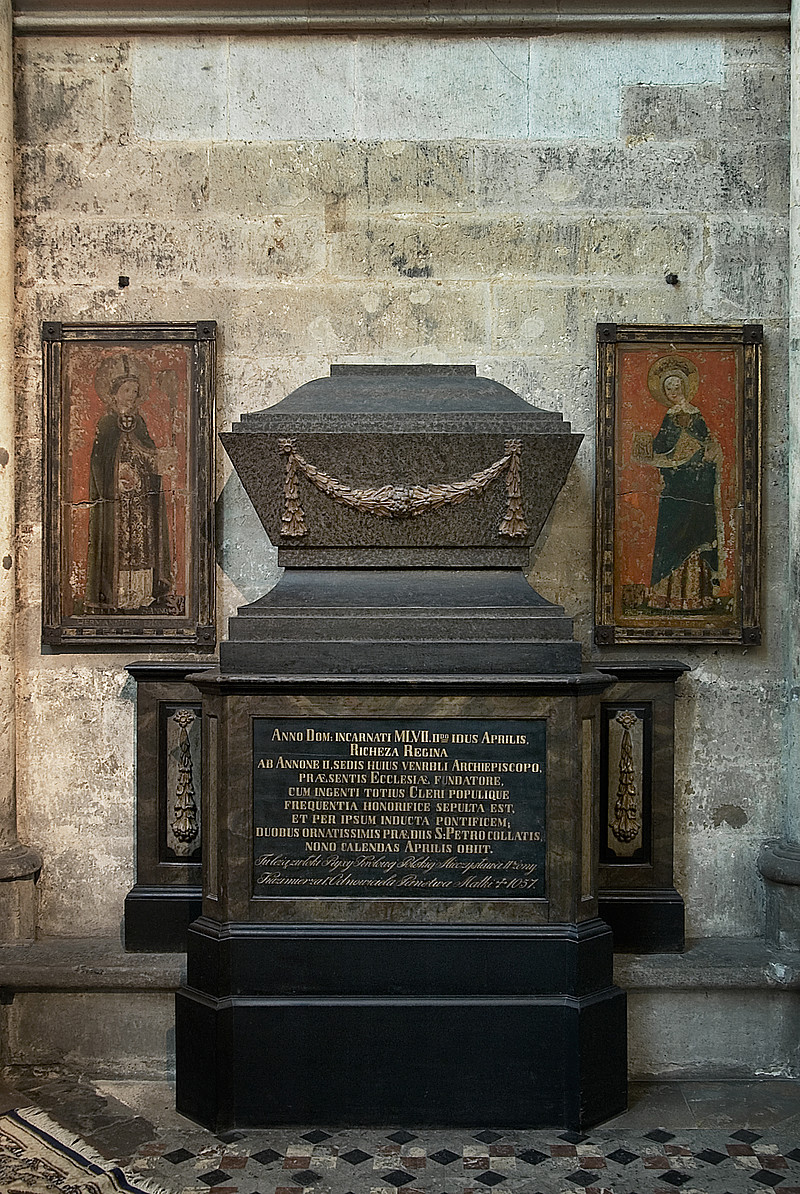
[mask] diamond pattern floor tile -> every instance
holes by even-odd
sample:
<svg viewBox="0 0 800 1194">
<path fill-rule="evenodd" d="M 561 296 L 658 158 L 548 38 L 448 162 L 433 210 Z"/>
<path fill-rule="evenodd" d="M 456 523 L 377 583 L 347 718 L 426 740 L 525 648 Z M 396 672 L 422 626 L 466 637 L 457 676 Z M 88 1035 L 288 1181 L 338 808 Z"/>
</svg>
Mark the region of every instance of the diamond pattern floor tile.
<svg viewBox="0 0 800 1194">
<path fill-rule="evenodd" d="M 52 1112 L 70 1127 L 73 1092 L 80 1130 L 102 1131 L 118 1122 L 150 1123 L 150 1138 L 135 1143 L 125 1162 L 140 1178 L 149 1178 L 171 1194 L 364 1194 L 585 1194 L 738 1194 L 800 1194 L 800 1084 L 786 1084 L 777 1095 L 785 1117 L 780 1128 L 768 1129 L 763 1115 L 756 1120 L 759 1131 L 728 1114 L 717 1127 L 676 1127 L 657 1110 L 677 1106 L 676 1096 L 662 1097 L 649 1124 L 640 1105 L 629 1125 L 623 1117 L 589 1132 L 512 1130 L 477 1124 L 471 1129 L 423 1129 L 394 1123 L 382 1129 L 337 1129 L 331 1123 L 255 1131 L 240 1129 L 214 1134 L 173 1114 L 164 1121 L 143 1119 L 137 1110 L 99 1098 L 78 1081 L 60 1080 L 42 1088 Z M 712 1092 L 716 1106 L 722 1095 L 717 1087 Z M 702 1091 L 695 1091 L 698 1107 L 703 1101 Z"/>
<path fill-rule="evenodd" d="M 780 1194 L 800 1194 L 800 1142 L 741 1130 L 687 1129 L 677 1134 L 660 1128 L 638 1133 L 599 1128 L 594 1133 L 521 1131 L 394 1130 L 355 1129 L 340 1131 L 290 1129 L 244 1132 L 240 1140 L 195 1154 L 171 1136 L 159 1142 L 160 1148 L 142 1147 L 135 1168 L 177 1194 L 192 1194 L 205 1185 L 215 1194 L 369 1194 L 477 1194 L 494 1189 L 500 1194 L 671 1194 L 756 1194 L 775 1190 Z"/>
</svg>

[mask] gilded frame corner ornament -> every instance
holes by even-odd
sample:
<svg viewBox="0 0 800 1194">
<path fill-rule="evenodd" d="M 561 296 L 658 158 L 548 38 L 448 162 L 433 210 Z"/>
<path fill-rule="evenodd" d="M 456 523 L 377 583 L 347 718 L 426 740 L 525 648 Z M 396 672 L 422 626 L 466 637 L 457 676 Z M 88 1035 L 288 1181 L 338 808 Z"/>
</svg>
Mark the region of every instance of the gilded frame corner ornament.
<svg viewBox="0 0 800 1194">
<path fill-rule="evenodd" d="M 656 326 L 597 324 L 597 416 L 595 558 L 595 640 L 599 646 L 644 642 L 759 644 L 761 640 L 760 611 L 761 427 L 763 327 L 759 324 L 712 326 Z"/>
<path fill-rule="evenodd" d="M 214 574 L 213 448 L 216 323 L 210 321 L 187 323 L 44 323 L 42 327 L 45 457 L 42 624 L 42 642 L 62 648 L 125 647 L 213 648 L 216 640 Z"/>
</svg>

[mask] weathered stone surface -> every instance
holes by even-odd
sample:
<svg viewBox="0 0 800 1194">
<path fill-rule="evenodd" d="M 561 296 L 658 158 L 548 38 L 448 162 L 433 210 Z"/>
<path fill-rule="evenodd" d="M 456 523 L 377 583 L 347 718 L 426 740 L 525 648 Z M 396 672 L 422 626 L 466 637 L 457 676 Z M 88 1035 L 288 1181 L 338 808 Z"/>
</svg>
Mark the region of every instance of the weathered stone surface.
<svg viewBox="0 0 800 1194">
<path fill-rule="evenodd" d="M 396 37 L 359 39 L 357 63 L 359 96 L 355 112 L 355 135 L 362 139 L 410 140 L 511 137 L 527 136 L 528 41 L 520 38 L 496 39 L 492 44 L 485 39 L 425 39 Z"/>
<path fill-rule="evenodd" d="M 41 381 L 41 360 L 39 356 L 31 357 L 25 356 L 17 347 L 15 351 L 14 372 L 14 384 L 16 392 L 25 395 L 35 393 Z M 34 403 L 21 403 L 21 408 L 17 410 L 16 434 L 22 438 L 41 438 L 41 412 Z"/>
<path fill-rule="evenodd" d="M 126 66 L 129 60 L 130 44 L 127 40 L 110 41 L 102 37 L 82 36 L 43 36 L 34 38 L 16 38 L 14 44 L 16 60 L 15 72 L 35 72 L 52 67 L 58 71 L 73 70 L 89 73 Z"/>
<path fill-rule="evenodd" d="M 150 38 L 138 40 L 132 50 L 133 130 L 135 135 L 146 140 L 226 140 L 228 132 L 227 78 L 227 39 L 212 39 L 208 42 Z"/>
<path fill-rule="evenodd" d="M 268 146 L 238 142 L 213 144 L 208 152 L 210 180 L 210 203 L 212 210 L 246 218 L 267 213 L 318 211 L 328 205 L 346 202 L 363 203 L 366 167 L 366 147 L 354 142 L 331 141 L 297 142 L 275 142 Z"/>
<path fill-rule="evenodd" d="M 103 71 L 89 72 L 81 69 L 69 70 L 40 66 L 36 68 L 23 60 L 22 69 L 17 73 L 16 104 L 16 135 L 20 141 L 47 142 L 97 141 L 102 140 L 104 128 Z"/>
<path fill-rule="evenodd" d="M 711 319 L 749 319 L 776 318 L 786 310 L 788 280 L 787 273 L 788 229 L 784 220 L 766 223 L 743 219 L 735 221 L 709 221 L 709 258 L 705 273 L 704 308 Z"/>
<path fill-rule="evenodd" d="M 663 270 L 654 270 L 655 283 L 636 289 L 629 283 L 619 288 L 598 286 L 578 289 L 564 283 L 559 287 L 531 282 L 499 282 L 493 285 L 493 342 L 495 350 L 547 357 L 567 357 L 575 351 L 575 346 L 593 340 L 596 322 L 636 323 L 684 322 L 685 293 L 677 294 L 663 282 Z"/>
<path fill-rule="evenodd" d="M 45 863 L 39 885 L 41 924 L 57 925 L 62 936 L 97 933 L 120 920 L 123 897 L 132 879 L 131 835 L 133 827 L 133 696 L 127 674 L 106 663 L 103 667 L 69 657 L 50 656 L 23 677 L 19 693 L 20 718 L 25 727 L 24 741 L 19 745 L 18 791 L 23 813 L 21 820 L 30 839 L 42 843 Z M 58 791 L 58 801 L 36 799 L 34 792 Z M 53 744 L 54 727 L 58 727 L 58 750 Z M 86 856 L 89 840 L 91 860 Z"/>
<path fill-rule="evenodd" d="M 789 183 L 788 166 L 784 147 L 781 143 L 768 141 L 761 144 L 757 142 L 741 146 L 723 147 L 719 155 L 719 194 L 718 210 L 725 212 L 763 212 L 765 216 L 784 217 Z"/>
<path fill-rule="evenodd" d="M 406 136 L 401 140 L 380 142 L 366 145 L 366 170 L 365 185 L 355 189 L 350 206 L 357 209 L 365 204 L 370 210 L 401 212 L 448 212 L 473 210 L 475 206 L 472 148 L 458 142 L 412 141 Z"/>
<path fill-rule="evenodd" d="M 717 148 L 705 142 L 682 143 L 663 146 L 647 142 L 624 145 L 614 141 L 564 144 L 542 141 L 519 145 L 504 143 L 478 143 L 475 148 L 475 167 L 479 205 L 494 209 L 524 211 L 551 210 L 555 207 L 592 209 L 601 195 L 603 210 L 619 208 L 660 212 L 696 212 L 698 192 L 704 195 L 704 210 L 715 206 L 714 198 L 719 188 L 719 169 Z"/>
<path fill-rule="evenodd" d="M 38 263 L 40 281 L 71 283 L 89 280 L 114 285 L 123 273 L 141 283 L 142 279 L 182 277 L 224 280 L 234 277 L 260 278 L 289 276 L 306 277 L 318 273 L 325 264 L 320 223 L 310 218 L 289 220 L 281 215 L 258 220 L 221 222 L 192 221 L 191 225 L 144 220 L 136 221 L 91 220 L 36 222 L 27 233 L 28 264 Z"/>
<path fill-rule="evenodd" d="M 497 283 L 492 288 L 493 308 L 492 313 L 493 349 L 508 354 L 509 350 L 544 357 L 563 357 L 569 354 L 574 344 L 575 328 L 571 316 L 574 305 L 571 287 L 547 288 L 531 284 Z"/>
<path fill-rule="evenodd" d="M 250 307 L 236 312 L 230 322 L 230 344 L 237 351 L 257 337 L 270 346 L 270 351 L 325 353 L 337 360 L 354 352 L 368 355 L 423 350 L 430 344 L 460 356 L 487 347 L 488 317 L 488 295 L 484 285 L 445 285 L 423 279 L 394 286 L 366 282 L 332 285 L 321 284 L 278 289 L 267 287 L 259 290 Z"/>
<path fill-rule="evenodd" d="M 20 153 L 17 182 L 20 210 L 25 213 L 41 214 L 49 211 L 61 219 L 82 215 L 129 219 L 152 216 L 156 210 L 160 218 L 171 216 L 196 216 L 206 208 L 209 196 L 208 152 L 189 146 L 158 144 L 152 146 L 124 145 L 113 143 L 87 151 L 71 145 L 24 147 Z"/>
<path fill-rule="evenodd" d="M 603 219 L 597 216 L 562 219 L 459 217 L 437 217 L 352 220 L 331 245 L 331 267 L 341 277 L 406 277 L 498 279 L 509 277 L 543 278 L 594 275 L 605 277 L 659 276 L 670 270 L 681 275 L 698 264 L 702 251 L 702 229 L 698 221 L 680 220 Z"/>
<path fill-rule="evenodd" d="M 737 933 L 737 909 L 762 907 L 763 895 L 755 861 L 762 841 L 769 835 L 773 812 L 763 801 L 762 791 L 779 783 L 784 695 L 782 683 L 773 666 L 769 676 L 765 648 L 760 648 L 761 676 L 737 679 L 723 676 L 718 657 L 695 658 L 693 673 L 680 681 L 676 718 L 676 843 L 677 885 L 687 894 L 687 935 L 697 936 L 701 925 L 709 934 Z M 737 730 L 708 740 L 703 732 L 709 718 L 723 713 L 728 726 Z M 751 761 L 757 754 L 760 758 L 756 775 Z M 713 864 L 714 858 L 725 858 L 724 868 Z"/>
<path fill-rule="evenodd" d="M 725 129 L 726 139 L 734 140 L 738 137 L 745 141 L 751 136 L 758 136 L 769 139 L 786 139 L 789 134 L 789 113 L 785 98 L 789 89 L 788 61 L 784 60 L 774 65 L 752 65 L 741 71 L 728 71 L 724 110 L 727 117 Z"/>
<path fill-rule="evenodd" d="M 324 38 L 286 37 L 269 41 L 231 39 L 228 51 L 228 138 L 234 140 L 280 140 L 296 137 L 314 139 L 352 136 L 355 122 L 357 44 L 352 38 L 332 36 Z"/>
<path fill-rule="evenodd" d="M 520 394 L 525 400 L 542 409 L 556 411 L 586 435 L 581 452 L 593 445 L 593 426 L 587 414 L 594 402 L 594 369 L 588 367 L 575 369 L 574 364 L 535 356 L 526 356 L 521 354 L 513 358 L 489 356 L 476 358 L 478 373 L 498 381 Z M 577 467 L 571 471 L 567 484 L 580 472 Z"/>
<path fill-rule="evenodd" d="M 723 60 L 726 65 L 744 63 L 761 63 L 771 65 L 785 65 L 788 57 L 788 39 L 780 32 L 770 33 L 766 32 L 749 36 L 739 33 L 723 34 Z"/>
<path fill-rule="evenodd" d="M 629 1014 L 629 1064 L 633 1073 L 674 1079 L 714 1075 L 719 1080 L 742 1078 L 757 1072 L 760 1076 L 796 1077 L 800 1071 L 797 1047 L 798 1015 L 796 995 L 780 991 L 769 994 L 733 990 L 715 993 L 710 999 L 706 990 L 699 989 L 694 992 L 638 992 L 631 998 Z M 702 1050 L 697 1048 L 697 1041 L 703 1041 Z"/>
<path fill-rule="evenodd" d="M 262 354 L 256 345 L 251 347 L 253 355 L 237 355 L 229 351 L 219 363 L 218 386 L 221 396 L 217 412 L 218 431 L 229 429 L 230 423 L 246 413 L 274 405 L 298 386 L 311 379 L 326 374 L 327 362 L 323 357 L 305 356 L 289 357 L 269 356 L 266 351 Z M 218 462 L 226 477 L 231 469 L 222 452 Z"/>
<path fill-rule="evenodd" d="M 785 162 L 785 148 L 783 143 L 788 136 L 788 111 L 785 99 L 789 85 L 785 66 L 759 66 L 729 72 L 725 86 L 680 87 L 676 86 L 635 86 L 626 88 L 623 100 L 621 131 L 624 136 L 655 141 L 714 141 L 721 137 L 727 145 L 756 139 L 780 142 L 781 162 Z M 783 167 L 778 173 L 778 180 L 786 174 Z"/>
<path fill-rule="evenodd" d="M 6 1059 L 36 1065 L 66 1065 L 75 1072 L 90 1071 L 99 1076 L 166 1077 L 172 1066 L 172 1029 L 174 1018 L 174 996 L 169 992 L 143 992 L 127 992 L 123 1000 L 100 993 L 68 991 L 62 994 L 27 992 L 16 997 L 10 1007 L 4 1010 Z"/>
<path fill-rule="evenodd" d="M 715 36 L 619 38 L 608 34 L 600 35 L 582 34 L 568 38 L 562 35 L 532 39 L 530 47 L 529 135 L 536 139 L 569 140 L 612 140 L 618 133 L 621 88 L 626 84 L 700 84 L 721 82 L 722 66 L 721 40 Z"/>
<path fill-rule="evenodd" d="M 621 117 L 621 132 L 624 136 L 658 141 L 679 140 L 715 140 L 720 134 L 724 88 L 712 85 L 689 87 L 635 85 L 624 89 Z"/>
</svg>

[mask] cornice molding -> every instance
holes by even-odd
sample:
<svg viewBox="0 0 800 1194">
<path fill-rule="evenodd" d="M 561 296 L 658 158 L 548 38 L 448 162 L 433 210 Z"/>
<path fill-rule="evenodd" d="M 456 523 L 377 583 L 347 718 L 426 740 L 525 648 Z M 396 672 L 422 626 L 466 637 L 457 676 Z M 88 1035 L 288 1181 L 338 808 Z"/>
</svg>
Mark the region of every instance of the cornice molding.
<svg viewBox="0 0 800 1194">
<path fill-rule="evenodd" d="M 19 35 L 91 35 L 231 33 L 251 34 L 354 33 L 425 33 L 435 35 L 518 35 L 541 33 L 600 31 L 614 32 L 673 31 L 750 31 L 783 30 L 789 27 L 789 0 L 615 0 L 400 0 L 317 0 L 311 4 L 292 0 L 238 0 L 233 5 L 214 0 L 140 0 L 135 6 L 128 0 L 17 0 L 14 6 L 14 34 Z"/>
</svg>

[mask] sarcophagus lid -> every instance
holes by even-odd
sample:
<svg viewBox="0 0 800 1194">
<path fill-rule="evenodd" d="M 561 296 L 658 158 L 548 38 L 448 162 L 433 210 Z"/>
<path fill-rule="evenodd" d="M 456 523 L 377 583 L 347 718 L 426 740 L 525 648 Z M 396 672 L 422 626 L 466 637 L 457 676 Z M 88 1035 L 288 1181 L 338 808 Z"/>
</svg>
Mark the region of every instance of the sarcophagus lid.
<svg viewBox="0 0 800 1194">
<path fill-rule="evenodd" d="M 566 477 L 582 439 L 559 414 L 535 408 L 501 383 L 477 375 L 475 366 L 383 366 L 333 365 L 330 376 L 305 383 L 273 407 L 243 416 L 221 439 L 283 565 L 295 567 L 523 567 Z"/>
</svg>

